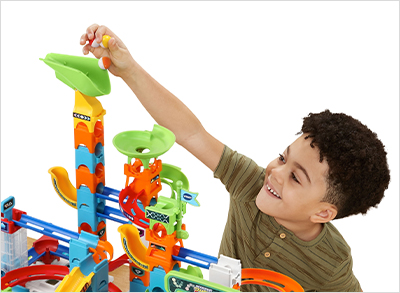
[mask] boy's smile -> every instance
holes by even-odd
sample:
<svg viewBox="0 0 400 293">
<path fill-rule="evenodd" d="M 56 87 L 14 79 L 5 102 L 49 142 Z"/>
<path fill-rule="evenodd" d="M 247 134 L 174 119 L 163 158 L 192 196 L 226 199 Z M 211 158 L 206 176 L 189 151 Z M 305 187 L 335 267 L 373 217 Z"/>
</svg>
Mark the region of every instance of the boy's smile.
<svg viewBox="0 0 400 293">
<path fill-rule="evenodd" d="M 321 229 L 320 223 L 328 222 L 333 219 L 337 212 L 336 208 L 331 204 L 321 201 L 326 193 L 327 189 L 326 177 L 328 172 L 328 165 L 326 160 L 319 162 L 320 157 L 318 148 L 309 146 L 311 138 L 305 139 L 306 134 L 304 134 L 297 139 L 281 154 L 267 166 L 264 184 L 256 198 L 256 205 L 263 212 L 274 217 L 277 222 L 292 231 L 300 238 L 300 234 L 305 239 L 309 239 L 313 233 Z"/>
</svg>

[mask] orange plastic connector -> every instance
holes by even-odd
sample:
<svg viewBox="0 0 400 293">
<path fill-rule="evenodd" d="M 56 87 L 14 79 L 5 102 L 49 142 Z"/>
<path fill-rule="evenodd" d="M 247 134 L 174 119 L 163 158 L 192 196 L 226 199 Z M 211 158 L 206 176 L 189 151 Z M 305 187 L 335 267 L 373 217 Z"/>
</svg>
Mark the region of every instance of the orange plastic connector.
<svg viewBox="0 0 400 293">
<path fill-rule="evenodd" d="M 107 240 L 106 225 L 104 221 L 102 221 L 98 224 L 97 229 L 98 230 L 94 231 L 92 230 L 90 225 L 86 223 L 82 223 L 78 229 L 78 232 L 80 235 L 81 231 L 84 231 L 91 234 L 98 235 L 100 240 L 106 241 Z M 102 231 L 101 235 L 99 235 L 99 232 Z"/>
<path fill-rule="evenodd" d="M 113 258 L 113 246 L 107 241 L 105 241 L 99 240 L 95 249 L 90 247 L 89 250 L 89 252 L 93 253 L 93 260 L 96 262 L 94 263 L 99 263 L 106 258 L 109 263 Z M 110 258 L 107 257 L 107 253 L 110 257 Z"/>
<path fill-rule="evenodd" d="M 96 189 L 99 183 L 102 183 L 104 187 L 105 185 L 105 176 L 104 167 L 102 163 L 99 163 L 96 167 L 95 172 L 94 174 L 90 173 L 90 172 L 89 168 L 84 165 L 79 166 L 76 170 L 76 184 L 77 190 L 83 184 L 87 186 L 90 189 L 91 193 L 96 193 Z"/>
<path fill-rule="evenodd" d="M 158 223 L 154 225 L 153 229 L 147 228 L 146 231 L 146 240 L 149 241 L 149 246 L 146 253 L 146 260 L 148 261 L 150 270 L 153 270 L 153 268 L 158 266 L 162 266 L 166 273 L 173 269 L 174 265 L 178 263 L 180 267 L 180 262 L 172 259 L 172 255 L 178 255 L 180 247 L 183 247 L 182 239 L 176 238 L 176 231 L 169 235 L 167 235 L 166 228 L 162 225 Z M 185 225 L 182 225 L 182 229 L 185 229 Z M 180 246 L 175 244 L 179 242 Z M 161 231 L 161 236 L 158 235 Z"/>
<path fill-rule="evenodd" d="M 138 198 L 142 203 L 144 208 L 145 207 L 149 206 L 150 202 L 153 197 L 158 198 L 158 193 L 162 188 L 161 184 L 161 180 L 159 175 L 162 169 L 162 164 L 161 160 L 155 160 L 153 164 L 151 164 L 149 169 L 143 169 L 142 173 L 140 170 L 143 165 L 139 159 L 135 159 L 135 161 L 132 165 L 130 164 L 124 164 L 124 173 L 127 177 L 126 182 L 126 187 L 128 186 L 130 178 L 133 176 L 134 180 L 129 186 L 132 190 L 134 194 L 138 194 L 140 192 L 144 191 Z"/>
<path fill-rule="evenodd" d="M 242 277 L 241 285 L 250 284 L 255 284 L 269 287 L 277 290 L 280 292 L 304 292 L 304 290 L 300 284 L 291 278 L 283 274 L 268 270 L 262 269 L 252 269 L 242 269 L 241 273 Z"/>
<path fill-rule="evenodd" d="M 101 121 L 97 121 L 94 127 L 94 132 L 90 133 L 86 125 L 82 122 L 78 123 L 74 130 L 75 145 L 75 149 L 77 149 L 81 143 L 82 144 L 84 145 L 88 148 L 89 152 L 93 154 L 95 150 L 96 145 L 100 142 L 104 147 L 104 127 Z"/>
</svg>

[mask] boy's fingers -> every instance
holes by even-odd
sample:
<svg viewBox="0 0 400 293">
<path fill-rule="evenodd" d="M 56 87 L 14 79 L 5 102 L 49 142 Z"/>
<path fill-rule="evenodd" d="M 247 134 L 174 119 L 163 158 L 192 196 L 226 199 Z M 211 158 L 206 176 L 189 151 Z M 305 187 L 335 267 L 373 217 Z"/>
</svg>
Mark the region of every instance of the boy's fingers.
<svg viewBox="0 0 400 293">
<path fill-rule="evenodd" d="M 83 34 L 80 39 L 80 43 L 81 45 L 85 45 L 86 43 L 87 40 L 88 42 L 87 34 Z"/>
<path fill-rule="evenodd" d="M 93 49 L 95 49 L 88 44 L 86 44 L 82 49 L 83 54 L 86 55 L 90 52 L 94 53 L 93 52 Z"/>
<path fill-rule="evenodd" d="M 98 24 L 94 24 L 90 26 L 89 26 L 86 31 L 87 36 L 89 40 L 92 40 L 94 38 L 95 34 L 95 33 L 97 30 L 99 26 Z"/>
<path fill-rule="evenodd" d="M 107 27 L 103 26 L 99 26 L 101 27 L 98 27 L 95 33 L 96 38 L 96 42 L 100 44 L 102 41 L 103 35 L 105 35 L 107 30 Z"/>
<path fill-rule="evenodd" d="M 83 54 L 86 55 L 90 52 L 98 59 L 102 57 L 106 56 L 108 57 L 109 55 L 106 50 L 100 47 L 95 48 L 91 46 L 88 44 L 86 44 L 82 49 Z"/>
</svg>

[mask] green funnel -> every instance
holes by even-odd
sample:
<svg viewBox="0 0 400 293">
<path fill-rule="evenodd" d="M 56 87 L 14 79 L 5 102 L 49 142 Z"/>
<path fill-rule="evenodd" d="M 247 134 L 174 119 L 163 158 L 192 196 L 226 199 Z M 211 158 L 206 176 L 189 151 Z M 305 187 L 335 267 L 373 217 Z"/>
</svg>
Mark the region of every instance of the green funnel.
<svg viewBox="0 0 400 293">
<path fill-rule="evenodd" d="M 55 70 L 56 76 L 58 79 L 73 89 L 76 89 L 86 95 L 94 97 L 99 96 L 106 95 L 111 92 L 111 87 L 108 72 L 108 70 L 102 70 L 98 65 L 98 60 L 95 58 L 82 57 L 60 54 L 50 53 L 46 55 L 45 59 L 39 58 L 49 66 Z"/>
<path fill-rule="evenodd" d="M 137 158 L 141 160 L 145 168 L 149 169 L 149 162 L 151 158 L 156 158 L 169 150 L 175 142 L 175 135 L 168 129 L 155 124 L 152 131 L 128 131 L 117 134 L 113 139 L 113 143 L 117 150 L 128 157 L 128 163 L 130 164 L 132 158 Z"/>
</svg>

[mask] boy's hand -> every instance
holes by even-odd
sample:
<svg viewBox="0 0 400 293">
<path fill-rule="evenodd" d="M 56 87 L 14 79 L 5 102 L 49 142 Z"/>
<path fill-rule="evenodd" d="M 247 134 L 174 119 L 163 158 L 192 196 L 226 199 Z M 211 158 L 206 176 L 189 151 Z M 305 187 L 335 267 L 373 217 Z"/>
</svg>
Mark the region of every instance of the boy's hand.
<svg viewBox="0 0 400 293">
<path fill-rule="evenodd" d="M 86 55 L 90 52 L 98 59 L 105 56 L 111 59 L 112 63 L 108 69 L 113 75 L 123 78 L 129 75 L 129 71 L 132 70 L 135 63 L 132 57 L 127 48 L 124 44 L 110 29 L 105 26 L 101 26 L 94 24 L 87 28 L 86 33 L 81 36 L 80 43 L 81 45 L 85 45 L 82 50 L 84 55 Z M 108 48 L 97 47 L 95 48 L 91 46 L 87 42 L 95 38 L 97 43 L 101 43 L 103 35 L 109 35 L 111 38 L 108 43 Z"/>
</svg>

